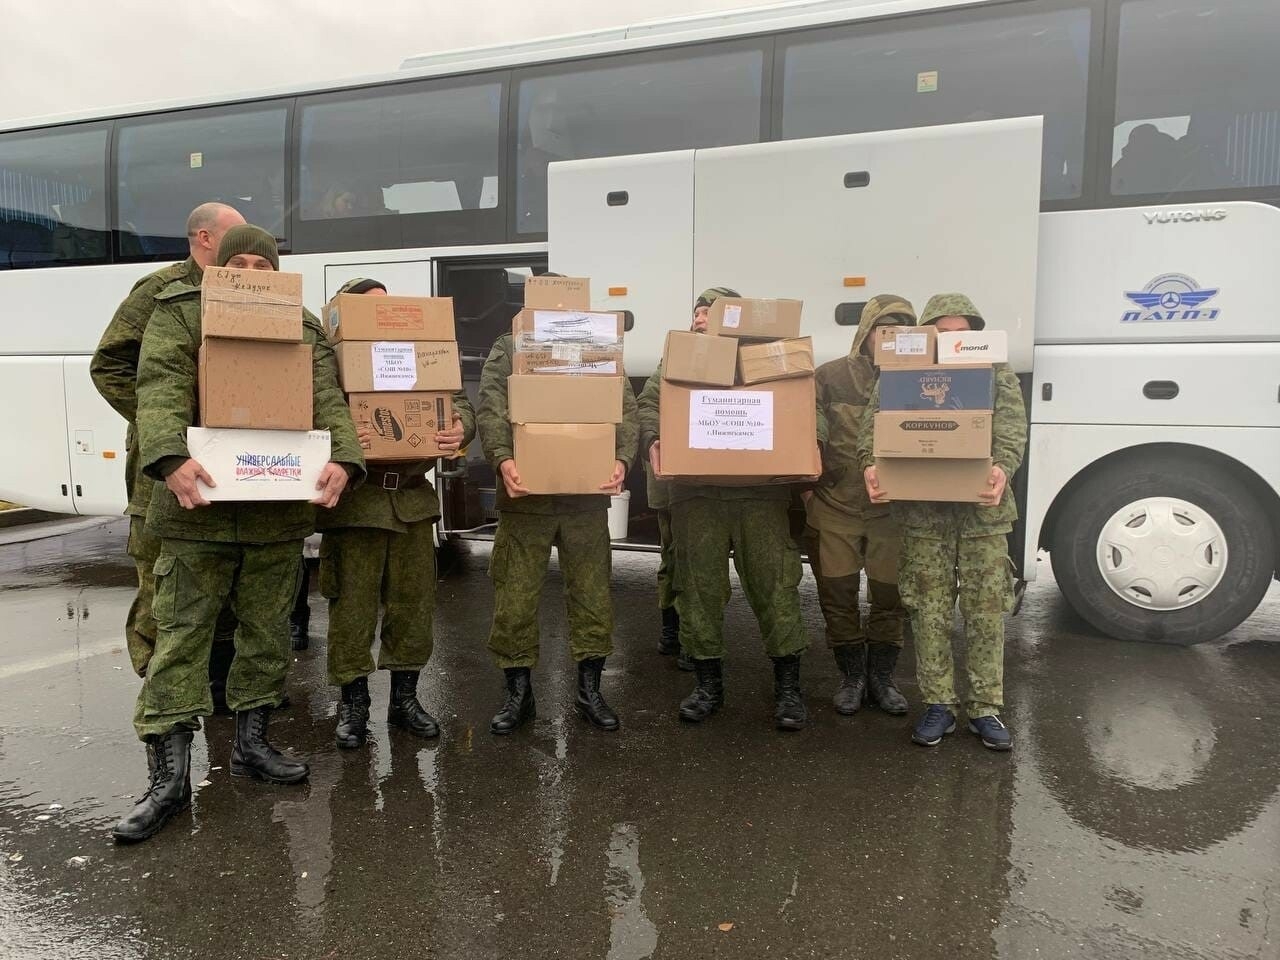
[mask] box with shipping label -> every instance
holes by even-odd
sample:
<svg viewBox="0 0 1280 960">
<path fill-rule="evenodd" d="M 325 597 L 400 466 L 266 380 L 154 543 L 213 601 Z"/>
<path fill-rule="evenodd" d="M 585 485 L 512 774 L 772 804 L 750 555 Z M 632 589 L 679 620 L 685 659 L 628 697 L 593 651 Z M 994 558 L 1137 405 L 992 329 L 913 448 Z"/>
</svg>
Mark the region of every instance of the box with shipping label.
<svg viewBox="0 0 1280 960">
<path fill-rule="evenodd" d="M 456 339 L 452 298 L 433 298 L 352 294 L 338 294 L 325 306 L 323 323 L 330 340 L 335 343 L 348 340 L 365 341 L 451 341 Z"/>
<path fill-rule="evenodd" d="M 309 344 L 213 338 L 205 338 L 200 346 L 198 359 L 199 425 L 205 427 L 280 430 L 310 430 L 313 426 L 312 348 Z"/>
<path fill-rule="evenodd" d="M 946 366 L 934 365 L 926 368 L 902 369 L 883 369 L 879 377 L 880 409 L 887 411 L 955 410 L 993 410 L 994 392 L 994 372 L 990 366 Z"/>
<path fill-rule="evenodd" d="M 782 339 L 799 337 L 803 301 L 787 299 L 753 299 L 720 297 L 712 304 L 708 317 L 708 333 L 713 335 L 743 338 Z"/>
<path fill-rule="evenodd" d="M 558 277 L 544 275 L 527 277 L 524 286 L 524 308 L 531 309 L 571 310 L 589 311 L 591 307 L 590 298 L 590 282 L 588 278 Z"/>
<path fill-rule="evenodd" d="M 203 336 L 270 341 L 301 342 L 303 338 L 302 274 L 262 270 L 244 270 L 225 267 L 212 267 L 204 271 L 201 288 L 201 324 Z"/>
<path fill-rule="evenodd" d="M 980 494 L 988 488 L 992 463 L 991 459 L 934 459 L 886 458 L 875 461 L 879 488 L 886 493 L 890 500 L 971 503 L 980 503 Z M 1007 489 L 1005 495 L 1012 496 L 1012 489 Z"/>
<path fill-rule="evenodd" d="M 599 349 L 608 347 L 621 351 L 625 329 L 625 319 L 622 313 L 575 310 L 524 309 L 515 316 L 512 323 L 513 344 L 516 351 L 531 350 L 543 350 L 557 344 Z"/>
<path fill-rule="evenodd" d="M 877 458 L 940 458 L 967 459 L 988 457 L 991 453 L 992 427 L 992 412 L 960 410 L 944 412 L 924 411 L 882 411 L 874 415 L 873 452 Z"/>
<path fill-rule="evenodd" d="M 816 477 L 822 470 L 816 438 L 815 379 L 795 378 L 735 389 L 691 387 L 662 381 L 660 405 L 661 440 L 659 465 L 663 477 L 749 478 L 761 483 L 776 478 Z"/>
<path fill-rule="evenodd" d="M 937 358 L 939 364 L 1005 363 L 1008 359 L 1008 340 L 1006 331 L 1000 330 L 944 332 L 937 335 Z"/>
<path fill-rule="evenodd" d="M 594 347 L 575 344 L 552 344 L 544 349 L 521 350 L 514 353 L 514 373 L 519 374 L 567 375 L 588 376 L 622 376 L 625 372 L 622 360 L 623 355 L 621 347 Z"/>
<path fill-rule="evenodd" d="M 600 486 L 611 479 L 616 463 L 616 427 L 607 423 L 532 423 L 513 425 L 513 455 L 522 485 L 535 494 L 601 494 Z"/>
<path fill-rule="evenodd" d="M 429 459 L 444 455 L 435 442 L 436 433 L 451 426 L 453 410 L 450 393 L 375 393 L 352 393 L 348 399 L 353 419 L 358 426 L 364 424 L 370 426 L 373 432 L 371 447 L 365 451 L 366 461 Z"/>
<path fill-rule="evenodd" d="M 343 341 L 334 345 L 342 389 L 348 393 L 386 391 L 402 392 L 425 391 L 458 391 L 462 385 L 458 345 L 453 341 Z"/>
<path fill-rule="evenodd" d="M 200 463 L 217 486 L 211 488 L 197 480 L 200 493 L 211 502 L 234 501 L 309 501 L 317 496 L 316 484 L 332 453 L 329 431 L 286 431 L 190 427 L 187 431 L 187 446 L 191 457 Z"/>
<path fill-rule="evenodd" d="M 759 343 L 743 343 L 738 349 L 738 383 L 748 385 L 795 377 L 814 376 L 814 360 L 812 338 L 805 338 L 782 340 Z"/>
<path fill-rule="evenodd" d="M 933 325 L 919 326 L 886 326 L 876 327 L 871 333 L 871 354 L 874 365 L 889 368 L 909 368 L 934 365 L 937 347 L 937 331 Z"/>
<path fill-rule="evenodd" d="M 727 387 L 732 386 L 735 380 L 738 343 L 735 339 L 675 330 L 667 334 L 663 360 L 663 378 L 675 382 L 699 385 Z"/>
<path fill-rule="evenodd" d="M 571 375 L 515 374 L 508 377 L 508 415 L 511 423 L 619 423 L 622 418 L 623 393 L 624 377 L 584 377 Z"/>
</svg>

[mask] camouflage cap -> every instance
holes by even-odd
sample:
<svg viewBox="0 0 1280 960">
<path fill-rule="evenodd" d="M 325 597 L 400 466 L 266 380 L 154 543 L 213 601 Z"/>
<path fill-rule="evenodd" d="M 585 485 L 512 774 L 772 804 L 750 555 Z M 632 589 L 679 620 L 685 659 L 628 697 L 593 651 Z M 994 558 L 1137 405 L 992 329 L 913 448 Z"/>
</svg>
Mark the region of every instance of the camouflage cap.
<svg viewBox="0 0 1280 960">
<path fill-rule="evenodd" d="M 927 303 L 919 321 L 920 325 L 935 324 L 941 317 L 958 316 L 969 318 L 972 330 L 982 330 L 985 326 L 985 321 L 973 302 L 967 296 L 957 293 L 935 294 Z"/>
<path fill-rule="evenodd" d="M 694 309 L 705 306 L 709 307 L 718 299 L 722 297 L 737 298 L 741 296 L 737 291 L 727 287 L 710 287 L 703 291 L 695 300 Z"/>
<path fill-rule="evenodd" d="M 906 298 L 891 294 L 880 294 L 867 301 L 861 314 L 860 323 L 869 322 L 874 325 L 888 325 L 913 326 L 917 324 L 917 318 L 913 307 Z"/>
<path fill-rule="evenodd" d="M 338 294 L 364 294 L 374 289 L 380 289 L 385 293 L 387 289 L 384 284 L 379 281 L 367 278 L 354 278 L 341 285 L 337 291 Z"/>
<path fill-rule="evenodd" d="M 242 224 L 231 228 L 224 234 L 218 249 L 217 266 L 226 266 L 227 262 L 235 256 L 242 254 L 254 254 L 271 261 L 274 271 L 280 268 L 278 248 L 274 237 L 268 232 L 259 227 L 247 224 Z"/>
</svg>

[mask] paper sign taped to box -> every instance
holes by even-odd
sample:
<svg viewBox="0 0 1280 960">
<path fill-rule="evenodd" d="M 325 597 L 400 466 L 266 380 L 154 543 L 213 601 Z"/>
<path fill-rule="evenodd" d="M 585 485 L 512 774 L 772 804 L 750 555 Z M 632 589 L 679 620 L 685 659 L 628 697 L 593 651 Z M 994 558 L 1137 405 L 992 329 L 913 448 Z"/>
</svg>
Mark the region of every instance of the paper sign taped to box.
<svg viewBox="0 0 1280 960">
<path fill-rule="evenodd" d="M 190 427 L 187 431 L 188 450 L 218 485 L 212 488 L 197 480 L 198 491 L 210 502 L 231 501 L 309 501 L 317 496 L 316 484 L 331 455 L 331 439 L 328 431 L 294 431 L 208 428 Z"/>
<path fill-rule="evenodd" d="M 371 347 L 372 357 L 374 391 L 412 391 L 417 381 L 415 346 L 412 342 L 374 342 Z"/>
<path fill-rule="evenodd" d="M 533 323 L 529 338 L 536 343 L 556 342 L 575 345 L 599 343 L 615 343 L 618 339 L 618 320 L 616 314 L 573 311 L 550 311 L 536 310 L 533 314 Z"/>
<path fill-rule="evenodd" d="M 774 445 L 773 432 L 773 393 L 766 391 L 737 391 L 693 390 L 690 394 L 689 419 L 689 447 L 693 449 L 716 450 L 772 450 Z"/>
</svg>

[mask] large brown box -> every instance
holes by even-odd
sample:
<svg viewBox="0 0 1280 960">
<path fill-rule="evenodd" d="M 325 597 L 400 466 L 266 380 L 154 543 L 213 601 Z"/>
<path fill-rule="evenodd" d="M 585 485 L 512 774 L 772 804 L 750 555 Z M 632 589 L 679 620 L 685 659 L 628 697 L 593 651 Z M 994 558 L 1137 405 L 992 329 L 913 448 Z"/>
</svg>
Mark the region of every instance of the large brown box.
<svg viewBox="0 0 1280 960">
<path fill-rule="evenodd" d="M 408 392 L 404 393 L 354 393 L 348 399 L 355 424 L 370 424 L 374 433 L 371 448 L 365 452 L 365 460 L 370 461 L 429 459 L 444 455 L 435 442 L 435 434 L 451 425 L 453 410 L 450 393 Z"/>
<path fill-rule="evenodd" d="M 527 277 L 524 286 L 524 306 L 528 309 L 590 310 L 590 282 L 588 278 L 556 277 L 544 275 Z"/>
<path fill-rule="evenodd" d="M 310 430 L 313 426 L 312 348 L 309 344 L 206 338 L 200 348 L 198 358 L 199 425 L 203 427 L 284 430 Z"/>
<path fill-rule="evenodd" d="M 595 376 L 622 376 L 625 372 L 622 360 L 623 356 L 621 347 L 611 348 L 582 347 L 576 344 L 551 344 L 547 349 L 523 350 L 514 353 L 514 373 L 520 374 Z"/>
<path fill-rule="evenodd" d="M 609 481 L 615 468 L 616 452 L 616 429 L 613 424 L 599 423 L 546 424 L 532 423 L 513 425 L 513 454 L 522 485 L 535 494 L 601 494 L 600 486 Z"/>
<path fill-rule="evenodd" d="M 871 353 L 874 365 L 887 368 L 910 369 L 934 365 L 937 349 L 937 331 L 933 325 L 920 326 L 877 326 L 871 333 Z"/>
<path fill-rule="evenodd" d="M 203 336 L 268 341 L 301 342 L 303 338 L 302 274 L 261 270 L 244 270 L 225 267 L 212 267 L 204 271 L 201 288 L 201 324 Z"/>
<path fill-rule="evenodd" d="M 338 294 L 324 308 L 324 328 L 333 343 L 349 340 L 360 341 L 451 341 L 456 339 L 452 298 L 435 298 Z"/>
<path fill-rule="evenodd" d="M 980 493 L 988 489 L 992 459 L 927 459 L 887 458 L 876 460 L 878 486 L 891 500 L 904 501 L 955 502 L 980 503 Z M 1004 495 L 1013 496 L 1012 488 L 1007 488 Z"/>
<path fill-rule="evenodd" d="M 955 410 L 942 412 L 916 411 L 883 411 L 875 413 L 873 435 L 873 452 L 876 457 L 970 459 L 990 456 L 992 437 L 992 411 Z"/>
<path fill-rule="evenodd" d="M 584 377 L 571 375 L 515 374 L 508 377 L 508 413 L 511 423 L 619 423 L 622 417 L 624 377 Z"/>
<path fill-rule="evenodd" d="M 692 387 L 662 381 L 660 401 L 661 442 L 660 462 L 661 476 L 733 480 L 748 478 L 761 482 L 783 478 L 810 478 L 820 475 L 822 468 L 816 438 L 815 380 L 811 377 L 776 381 L 752 387 L 728 389 Z"/>
<path fill-rule="evenodd" d="M 814 376 L 814 357 L 811 337 L 755 343 L 742 343 L 738 350 L 738 383 L 748 385 L 795 377 Z"/>
<path fill-rule="evenodd" d="M 459 390 L 462 385 L 458 345 L 450 341 L 343 341 L 335 345 L 340 384 L 347 393 L 383 391 L 408 392 Z"/>
<path fill-rule="evenodd" d="M 753 299 L 720 297 L 712 304 L 708 317 L 708 334 L 741 338 L 776 339 L 795 338 L 799 336 L 803 302 L 798 300 L 780 299 Z"/>
<path fill-rule="evenodd" d="M 735 380 L 738 343 L 735 339 L 675 330 L 667 334 L 663 360 L 663 379 L 697 385 L 727 387 L 732 386 Z"/>
</svg>

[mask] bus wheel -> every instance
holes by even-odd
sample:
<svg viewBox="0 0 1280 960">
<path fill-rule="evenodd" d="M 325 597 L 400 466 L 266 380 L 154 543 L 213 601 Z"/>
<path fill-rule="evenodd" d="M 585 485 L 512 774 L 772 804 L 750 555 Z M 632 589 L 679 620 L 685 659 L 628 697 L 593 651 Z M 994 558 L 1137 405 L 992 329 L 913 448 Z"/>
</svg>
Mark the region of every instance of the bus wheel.
<svg viewBox="0 0 1280 960">
<path fill-rule="evenodd" d="M 1051 549 L 1051 562 L 1061 590 L 1075 611 L 1098 630 L 1114 638 L 1186 645 L 1219 638 L 1253 613 L 1268 589 L 1275 569 L 1275 546 L 1267 516 L 1246 488 L 1226 471 L 1190 459 L 1167 457 L 1124 459 L 1096 471 L 1073 492 L 1059 514 Z"/>
</svg>

